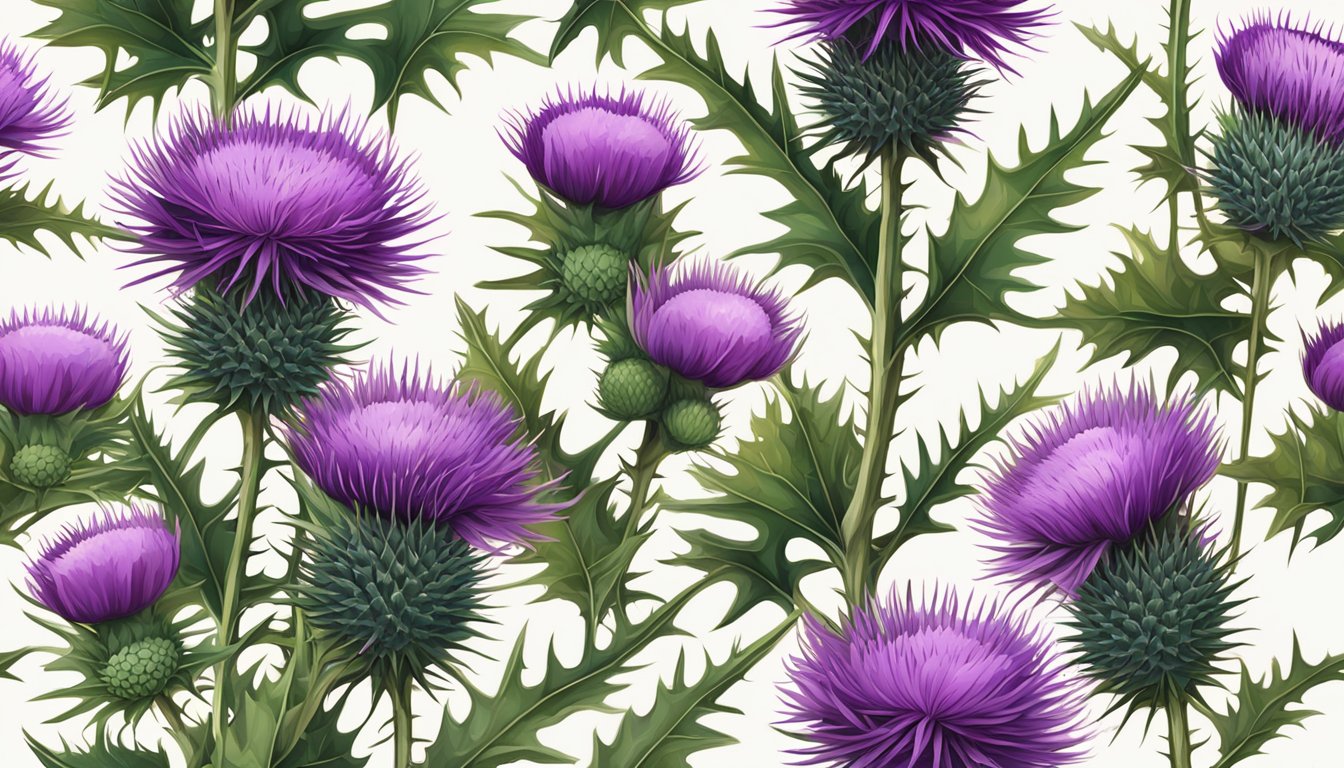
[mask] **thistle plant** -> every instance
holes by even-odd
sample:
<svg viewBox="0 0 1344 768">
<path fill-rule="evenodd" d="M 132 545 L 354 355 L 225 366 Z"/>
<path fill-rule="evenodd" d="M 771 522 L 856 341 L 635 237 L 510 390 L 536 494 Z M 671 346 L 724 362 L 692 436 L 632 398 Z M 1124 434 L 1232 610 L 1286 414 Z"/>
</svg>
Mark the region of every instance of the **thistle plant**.
<svg viewBox="0 0 1344 768">
<path fill-rule="evenodd" d="M 28 616 L 56 640 L 0 656 L 0 678 L 25 656 L 40 658 L 46 697 L 66 700 L 60 746 L 27 736 L 42 765 L 335 768 L 568 764 L 615 768 L 719 764 L 743 721 L 773 724 L 794 742 L 782 756 L 744 746 L 756 764 L 925 768 L 1085 766 L 1114 717 L 1164 723 L 1172 768 L 1234 768 L 1307 719 L 1302 696 L 1344 676 L 1344 655 L 1310 662 L 1299 648 L 1262 680 L 1230 677 L 1257 588 L 1242 533 L 1253 483 L 1269 486 L 1270 530 L 1326 542 L 1344 528 L 1344 418 L 1336 323 L 1303 330 L 1303 415 L 1293 411 L 1268 456 L 1251 455 L 1275 281 L 1305 257 L 1341 278 L 1340 42 L 1324 27 L 1260 13 L 1201 39 L 1190 0 L 1172 0 L 1161 57 L 1095 28 L 1081 33 L 1124 65 L 1066 113 L 1027 117 L 1012 162 L 995 153 L 998 114 L 1021 111 L 1014 89 L 1046 67 L 1087 67 L 1054 51 L 1069 9 L 1031 0 L 763 0 L 750 10 L 776 47 L 721 43 L 729 8 L 695 0 L 584 0 L 566 4 L 556 25 L 482 1 L 379 0 L 340 10 L 302 2 L 120 3 L 30 0 L 54 11 L 32 37 L 106 54 L 91 78 L 97 108 L 164 109 L 109 182 L 106 222 L 18 179 L 59 149 L 83 110 L 20 42 L 0 41 L 0 238 L 61 260 L 85 238 L 84 257 L 113 259 L 142 292 L 163 360 L 122 317 L 114 328 L 94 307 L 17 307 L 0 326 L 0 542 L 30 552 Z M 1070 292 L 1056 312 L 1025 312 L 1016 297 L 1045 289 L 1039 242 L 1079 243 L 1073 207 L 1098 193 L 1094 153 L 1143 87 L 1165 106 L 1136 184 L 1162 184 L 1168 239 L 1120 221 L 1121 267 Z M 469 111 L 492 63 L 508 55 L 552 95 L 511 106 L 487 132 L 521 205 L 448 212 L 403 131 L 407 97 L 436 102 L 445 80 Z M 966 325 L 1059 339 L 1033 366 L 956 403 L 939 388 L 953 344 L 977 354 Z M 407 305 L 443 307 L 447 294 L 420 278 L 454 271 L 448 257 L 481 261 L 495 278 L 462 295 L 414 355 L 363 357 Z M 773 185 L 773 207 L 733 197 L 732 223 L 768 223 L 771 237 L 731 251 L 718 221 L 692 232 L 702 194 L 740 174 Z M 1056 386 L 1076 336 L 1099 358 L 1170 363 L 1069 397 Z M 321 58 L 365 71 L 374 109 L 315 107 L 306 65 Z M 941 586 L 973 564 L 947 561 L 915 573 L 910 550 L 959 529 L 979 544 L 983 581 L 973 593 Z M 729 690 L 795 637 L 775 701 L 738 710 Z M 448 213 L 503 222 L 493 254 L 467 253 L 441 220 Z M 825 282 L 862 318 L 834 338 L 808 291 Z M 574 51 L 595 55 L 609 86 L 573 81 L 544 68 Z M 675 646 L 683 656 L 652 688 L 632 673 Z M 632 87 L 619 78 L 630 43 L 653 59 Z M 819 345 L 853 360 L 858 373 L 814 365 Z M 591 736 L 574 725 L 579 713 L 621 721 Z M 1191 124 L 1200 98 L 1219 107 L 1211 126 Z M 1198 83 L 1190 67 L 1209 57 L 1221 76 Z M 1219 474 L 1241 488 L 1234 506 L 1219 501 Z M 726 654 L 706 650 L 722 634 L 736 639 Z"/>
</svg>

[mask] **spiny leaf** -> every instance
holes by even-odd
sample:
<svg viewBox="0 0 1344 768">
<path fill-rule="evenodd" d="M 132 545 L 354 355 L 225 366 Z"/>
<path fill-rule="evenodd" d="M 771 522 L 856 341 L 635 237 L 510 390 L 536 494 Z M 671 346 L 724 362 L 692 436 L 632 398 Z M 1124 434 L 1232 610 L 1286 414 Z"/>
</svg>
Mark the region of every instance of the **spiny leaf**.
<svg viewBox="0 0 1344 768">
<path fill-rule="evenodd" d="M 1199 388 L 1234 393 L 1240 392 L 1243 367 L 1232 358 L 1236 347 L 1250 335 L 1251 316 L 1224 308 L 1226 299 L 1244 292 L 1241 286 L 1223 270 L 1204 275 L 1194 272 L 1181 258 L 1173 258 L 1147 234 L 1130 229 L 1121 229 L 1131 249 L 1122 267 L 1109 275 L 1110 285 L 1081 286 L 1052 319 L 1030 321 L 1032 325 L 1075 328 L 1082 333 L 1084 342 L 1094 346 L 1096 359 L 1105 359 L 1124 354 L 1132 366 L 1163 348 L 1174 348 L 1178 354 L 1168 381 L 1173 387 L 1188 371 L 1197 375 Z"/>
<path fill-rule="evenodd" d="M 792 628 L 796 618 L 794 614 L 747 647 L 735 648 L 722 664 L 709 663 L 702 677 L 692 684 L 687 678 L 684 655 L 679 661 L 671 681 L 660 685 L 651 708 L 643 715 L 627 714 L 612 741 L 607 744 L 595 738 L 593 765 L 629 768 L 683 768 L 688 765 L 690 756 L 705 750 L 737 743 L 734 737 L 701 721 L 705 716 L 720 714 L 742 715 L 740 711 L 719 703 L 719 699 L 762 659 L 766 657 Z"/>
<path fill-rule="evenodd" d="M 707 112 L 691 122 L 699 131 L 728 130 L 743 144 L 745 152 L 726 161 L 732 172 L 764 176 L 782 185 L 793 201 L 764 215 L 784 228 L 784 233 L 769 241 L 740 251 L 754 253 L 780 253 L 780 266 L 805 265 L 813 270 L 808 286 L 834 276 L 845 280 L 871 303 L 873 292 L 879 218 L 866 204 L 862 185 L 846 186 L 832 164 L 819 169 L 800 139 L 804 131 L 789 106 L 789 90 L 777 61 L 774 65 L 770 87 L 771 108 L 764 107 L 748 74 L 738 78 L 729 71 L 714 33 L 708 33 L 703 56 L 697 52 L 688 30 L 680 34 L 665 28 L 660 35 L 649 33 L 644 37 L 664 61 L 639 77 L 678 83 L 694 88 L 707 103 Z"/>
<path fill-rule="evenodd" d="M 609 56 L 618 67 L 624 67 L 623 45 L 627 37 L 643 37 L 646 33 L 645 13 L 649 11 L 664 11 L 696 0 L 572 0 L 571 6 L 561 19 L 549 52 L 551 62 L 574 42 L 589 27 L 597 32 L 597 63 L 600 64 L 603 58 Z"/>
<path fill-rule="evenodd" d="M 1228 768 L 1243 760 L 1261 754 L 1266 744 L 1284 735 L 1286 729 L 1299 725 L 1317 712 L 1298 707 L 1306 693 L 1317 686 L 1327 683 L 1344 681 L 1344 655 L 1329 655 L 1314 665 L 1305 661 L 1299 642 L 1294 638 L 1292 654 L 1285 668 L 1277 659 L 1262 683 L 1255 682 L 1244 662 L 1240 674 L 1240 684 L 1236 699 L 1223 714 L 1212 710 L 1205 712 L 1219 736 L 1220 758 L 1213 768 Z"/>
<path fill-rule="evenodd" d="M 1045 258 L 1018 247 L 1021 240 L 1035 235 L 1069 233 L 1081 228 L 1057 221 L 1052 213 L 1090 198 L 1099 190 L 1068 181 L 1068 173 L 1095 164 L 1087 159 L 1088 152 L 1105 136 L 1104 127 L 1142 80 L 1143 70 L 1136 70 L 1094 105 L 1086 98 L 1080 116 L 1070 131 L 1062 131 L 1058 115 L 1052 111 L 1048 139 L 1040 149 L 1033 150 L 1025 128 L 1020 132 L 1018 165 L 1009 168 L 991 156 L 982 193 L 973 203 L 963 194 L 958 194 L 946 232 L 930 239 L 927 294 L 904 327 L 903 338 L 916 339 L 931 333 L 935 338 L 950 324 L 962 321 L 986 322 L 1022 319 L 1005 301 L 1008 293 L 1033 291 L 1037 286 L 1017 274 L 1021 269 L 1045 262 Z"/>
<path fill-rule="evenodd" d="M 719 448 L 710 453 L 714 463 L 696 464 L 690 476 L 712 496 L 707 498 L 675 499 L 660 493 L 659 501 L 667 511 L 703 515 L 748 526 L 755 534 L 745 541 L 702 529 L 680 530 L 690 550 L 671 562 L 709 572 L 722 571 L 739 591 L 728 613 L 728 622 L 765 600 L 791 610 L 799 580 L 842 560 L 841 521 L 852 497 L 862 450 L 851 415 L 844 413 L 840 392 L 827 399 L 812 387 L 792 384 L 783 376 L 778 393 L 752 421 L 753 438 L 731 450 Z M 792 561 L 786 553 L 790 541 L 802 538 L 817 544 L 832 561 Z M 784 405 L 791 411 L 786 422 Z"/>
<path fill-rule="evenodd" d="M 193 3 L 158 0 L 34 0 L 40 5 L 56 9 L 60 12 L 54 20 L 32 35 L 57 46 L 97 48 L 105 54 L 105 61 L 99 73 L 83 83 L 99 90 L 97 107 L 101 109 L 124 97 L 128 100 L 128 115 L 141 100 L 150 100 L 156 111 L 164 94 L 174 88 L 180 88 L 194 77 L 209 75 L 214 64 L 214 53 L 203 43 L 212 21 L 192 22 Z M 130 62 L 122 65 L 121 52 Z"/>
<path fill-rule="evenodd" d="M 109 740 L 104 730 L 96 730 L 95 742 L 83 751 L 77 750 L 63 740 L 60 748 L 55 750 L 47 748 L 25 733 L 25 738 L 32 753 L 45 768 L 169 768 L 170 762 L 164 753 L 131 748 Z"/>
<path fill-rule="evenodd" d="M 960 415 L 956 435 L 940 429 L 936 446 L 920 439 L 918 461 L 902 467 L 905 500 L 900 506 L 900 518 L 896 529 L 876 540 L 874 546 L 880 553 L 876 561 L 878 569 L 908 541 L 918 535 L 949 531 L 954 528 L 932 519 L 932 511 L 940 505 L 975 493 L 975 489 L 959 480 L 964 471 L 973 467 L 976 458 L 987 445 L 1001 438 L 1008 425 L 1020 417 L 1057 402 L 1059 397 L 1039 395 L 1040 385 L 1055 363 L 1059 350 L 1057 346 L 1038 361 L 1025 382 L 1019 386 L 1011 385 L 999 393 L 998 402 L 991 406 L 986 393 L 981 393 L 976 426 L 972 427 L 967 412 Z"/>
<path fill-rule="evenodd" d="M 1267 484 L 1271 490 L 1256 506 L 1272 509 L 1275 514 L 1269 528 L 1268 537 L 1291 531 L 1295 545 L 1299 540 L 1308 517 L 1319 510 L 1327 513 L 1330 519 L 1308 535 L 1319 545 L 1331 540 L 1344 530 L 1344 447 L 1344 414 L 1325 408 L 1311 410 L 1309 420 L 1297 414 L 1289 414 L 1289 423 L 1283 432 L 1271 435 L 1273 449 L 1266 455 L 1246 458 L 1226 466 L 1222 473 L 1243 482 Z"/>
<path fill-rule="evenodd" d="M 545 59 L 511 36 L 512 32 L 531 17 L 480 11 L 496 0 L 388 0 L 371 7 L 318 15 L 307 12 L 322 0 L 296 0 L 272 5 L 261 12 L 271 31 L 266 41 L 247 50 L 258 56 L 257 69 L 239 92 L 244 96 L 271 85 L 279 85 L 294 93 L 303 94 L 298 75 L 304 63 L 314 58 L 352 57 L 366 64 L 374 76 L 374 108 L 388 107 L 390 121 L 395 122 L 401 97 L 413 94 L 441 106 L 429 85 L 429 73 L 438 73 L 456 90 L 458 78 L 467 67 L 461 56 L 470 55 L 491 63 L 495 54 L 507 54 L 539 63 Z M 375 25 L 385 31 L 385 36 L 351 39 L 349 31 L 363 25 Z"/>
<path fill-rule="evenodd" d="M 89 240 L 104 238 L 124 240 L 130 239 L 127 233 L 113 226 L 103 224 L 85 213 L 83 202 L 70 208 L 52 192 L 54 183 L 38 191 L 32 191 L 26 184 L 0 189 L 0 238 L 16 245 L 22 244 L 46 255 L 45 249 L 38 237 L 39 232 L 48 232 L 55 236 L 72 251 L 78 252 L 77 236 Z"/>
</svg>

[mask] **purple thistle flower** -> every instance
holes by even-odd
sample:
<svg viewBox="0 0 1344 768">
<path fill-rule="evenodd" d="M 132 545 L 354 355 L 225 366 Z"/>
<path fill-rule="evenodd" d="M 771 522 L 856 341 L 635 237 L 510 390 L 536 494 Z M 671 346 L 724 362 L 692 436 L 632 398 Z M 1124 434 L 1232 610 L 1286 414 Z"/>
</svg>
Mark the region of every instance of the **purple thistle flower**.
<svg viewBox="0 0 1344 768">
<path fill-rule="evenodd" d="M 1072 596 L 1111 547 L 1129 543 L 1212 478 L 1219 464 L 1220 447 L 1212 417 L 1188 397 L 1161 404 L 1149 387 L 1132 386 L 1127 392 L 1115 388 L 1089 393 L 1031 428 L 1023 441 L 1011 441 L 1012 459 L 999 462 L 998 473 L 983 490 L 986 515 L 975 527 L 995 540 L 988 548 L 997 554 L 990 563 L 991 574 L 1034 588 L 1056 587 Z"/>
<path fill-rule="evenodd" d="M 1331 408 L 1337 411 L 1344 411 L 1344 322 L 1321 327 L 1315 335 L 1309 336 L 1304 335 L 1305 347 L 1302 363 L 1304 376 L 1309 387 L 1315 395 Z"/>
<path fill-rule="evenodd" d="M 1337 144 L 1344 140 L 1344 42 L 1326 34 L 1322 26 L 1297 25 L 1286 14 L 1274 20 L 1265 13 L 1250 19 L 1243 27 L 1222 36 L 1214 56 L 1220 76 L 1237 102 L 1249 111 L 1268 114 L 1323 140 Z"/>
<path fill-rule="evenodd" d="M 389 363 L 356 376 L 353 381 L 332 381 L 301 409 L 300 422 L 287 436 L 299 466 L 327 495 L 352 508 L 402 520 L 422 519 L 446 525 L 469 544 L 487 550 L 538 538 L 527 526 L 552 520 L 566 505 L 540 502 L 537 497 L 553 486 L 538 481 L 536 448 L 518 437 L 518 421 L 498 396 L 454 383 L 444 386 L 406 365 L 398 372 Z"/>
<path fill-rule="evenodd" d="M 571 90 L 548 99 L 539 109 L 529 114 L 516 113 L 507 117 L 508 133 L 502 136 L 509 150 L 524 164 L 535 181 L 572 203 L 618 209 L 632 205 L 699 176 L 703 168 L 698 160 L 698 148 L 688 125 L 681 122 L 666 100 L 650 100 L 642 93 L 622 90 L 619 95 L 598 94 L 596 90 L 576 93 Z"/>
<path fill-rule="evenodd" d="M 102 623 L 134 615 L 155 603 L 168 588 L 178 570 L 180 555 L 180 534 L 168 528 L 161 511 L 133 503 L 128 510 L 120 512 L 105 507 L 100 517 L 83 526 L 67 526 L 29 566 L 29 588 L 34 598 L 67 621 L 88 624 Z"/>
<path fill-rule="evenodd" d="M 421 243 L 407 242 L 430 219 L 422 188 L 388 138 L 368 135 L 364 125 L 344 114 L 324 116 L 316 121 L 266 112 L 239 112 L 228 128 L 201 110 L 187 113 L 175 120 L 167 134 L 135 148 L 129 174 L 115 183 L 112 195 L 123 213 L 137 220 L 128 227 L 140 237 L 135 251 L 144 257 L 132 266 L 151 264 L 158 270 L 135 283 L 175 273 L 173 286 L 184 290 L 207 278 L 218 279 L 220 290 L 245 285 L 249 301 L 266 282 L 281 297 L 291 284 L 370 308 L 376 303 L 398 303 L 388 294 L 424 272 L 414 251 Z"/>
<path fill-rule="evenodd" d="M 667 367 L 686 378 L 701 381 L 712 388 L 731 388 L 747 382 L 766 379 L 781 370 L 793 356 L 803 331 L 802 320 L 789 312 L 787 302 L 777 290 L 768 290 L 726 264 L 702 260 L 656 268 L 646 281 L 633 280 L 630 321 L 635 340 L 654 362 Z"/>
<path fill-rule="evenodd" d="M 955 55 L 977 58 L 1001 70 L 1011 71 L 1004 60 L 1014 46 L 1026 46 L 1052 14 L 1048 9 L 1022 9 L 1025 0 L 785 0 L 784 6 L 773 11 L 787 18 L 775 26 L 801 26 L 791 39 L 835 40 L 848 37 L 858 45 L 866 46 L 866 55 L 872 55 L 884 40 L 893 40 L 904 50 L 932 44 Z"/>
<path fill-rule="evenodd" d="M 9 39 L 0 39 L 0 181 L 5 179 L 21 154 L 42 156 L 47 148 L 45 143 L 63 132 L 68 126 L 70 117 L 65 102 L 54 98 L 49 89 L 49 79 L 38 74 L 31 55 L 24 55 Z"/>
<path fill-rule="evenodd" d="M 810 615 L 805 619 L 801 655 L 790 660 L 791 688 L 785 690 L 787 723 L 802 727 L 809 746 L 796 750 L 806 765 L 858 768 L 1050 768 L 1080 762 L 1089 733 L 1083 722 L 1086 699 L 1078 678 L 1065 677 L 1063 663 L 1045 632 L 1033 630 L 1029 618 L 992 603 L 962 604 L 952 590 L 917 604 L 911 592 L 855 610 L 838 634 Z"/>
<path fill-rule="evenodd" d="M 81 307 L 73 311 L 33 310 L 12 313 L 9 319 L 0 323 L 0 405 L 16 413 L 58 415 L 81 409 L 95 409 L 107 404 L 122 386 L 128 367 L 127 339 L 108 323 L 97 323 Z"/>
</svg>

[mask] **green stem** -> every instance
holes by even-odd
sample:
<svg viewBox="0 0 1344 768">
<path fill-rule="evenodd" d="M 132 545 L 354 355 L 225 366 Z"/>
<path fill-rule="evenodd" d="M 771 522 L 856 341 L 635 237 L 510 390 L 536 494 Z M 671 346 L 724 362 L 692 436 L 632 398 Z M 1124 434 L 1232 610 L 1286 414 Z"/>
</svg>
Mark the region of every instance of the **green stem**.
<svg viewBox="0 0 1344 768">
<path fill-rule="evenodd" d="M 266 416 L 243 410 L 238 412 L 243 438 L 243 455 L 235 534 L 225 577 L 218 635 L 220 645 L 232 643 L 235 638 L 241 601 L 242 582 L 246 574 L 247 561 L 251 546 L 253 525 L 258 504 L 265 446 Z M 212 725 L 216 740 L 216 749 L 223 755 L 223 733 L 225 726 L 227 705 L 223 693 L 223 684 L 231 660 L 227 659 L 216 666 L 215 687 L 212 717 Z"/>
<path fill-rule="evenodd" d="M 1169 11 L 1169 38 L 1167 46 L 1168 72 L 1171 90 L 1169 97 L 1171 107 L 1169 117 L 1173 137 L 1178 144 L 1175 148 L 1179 162 L 1188 169 L 1193 169 L 1196 165 L 1195 143 L 1190 120 L 1188 71 L 1192 0 L 1171 0 Z M 1172 216 L 1172 253 L 1179 253 L 1178 238 L 1178 223 L 1179 205 L 1176 194 L 1172 194 L 1169 199 Z M 1191 195 L 1197 213 L 1201 218 L 1205 215 L 1202 196 L 1197 183 Z"/>
<path fill-rule="evenodd" d="M 1166 707 L 1168 724 L 1169 756 L 1171 768 L 1192 768 L 1192 742 L 1188 719 L 1187 700 L 1183 694 L 1173 693 Z"/>
<path fill-rule="evenodd" d="M 853 497 L 842 524 L 846 555 L 843 575 L 846 595 L 851 605 L 859 605 L 875 587 L 876 576 L 870 564 L 873 522 L 880 499 L 899 399 L 903 357 L 899 343 L 901 324 L 901 305 L 903 281 L 902 248 L 903 186 L 901 178 L 904 154 L 897 145 L 883 151 L 881 162 L 881 231 L 876 278 L 876 291 L 869 351 L 871 370 L 864 447 Z"/>
<path fill-rule="evenodd" d="M 1263 350 L 1263 331 L 1268 313 L 1274 279 L 1272 267 L 1272 256 L 1262 248 L 1256 248 L 1255 253 L 1252 286 L 1252 326 L 1248 343 L 1248 350 L 1242 408 L 1242 420 L 1238 448 L 1238 458 L 1243 461 L 1248 457 L 1253 426 L 1254 404 L 1258 381 L 1258 363 Z M 1238 482 L 1237 498 L 1230 551 L 1230 556 L 1234 561 L 1241 552 L 1243 528 L 1246 509 L 1248 486 L 1245 480 Z"/>
<path fill-rule="evenodd" d="M 234 25 L 235 0 L 215 0 L 214 5 L 215 39 L 215 66 L 212 75 L 212 104 L 215 115 L 227 124 L 231 121 L 231 117 L 237 98 L 237 59 L 238 45 Z"/>
<path fill-rule="evenodd" d="M 412 685 L 410 679 L 389 683 L 388 692 L 392 702 L 393 718 L 394 768 L 411 768 L 412 729 L 412 720 L 413 716 L 411 704 Z"/>
<path fill-rule="evenodd" d="M 636 453 L 635 462 L 625 467 L 631 479 L 629 511 L 626 517 L 625 539 L 630 539 L 638 530 L 639 524 L 648 505 L 648 496 L 659 466 L 666 453 L 659 431 L 657 422 L 649 421 L 646 425 L 644 438 Z"/>
</svg>

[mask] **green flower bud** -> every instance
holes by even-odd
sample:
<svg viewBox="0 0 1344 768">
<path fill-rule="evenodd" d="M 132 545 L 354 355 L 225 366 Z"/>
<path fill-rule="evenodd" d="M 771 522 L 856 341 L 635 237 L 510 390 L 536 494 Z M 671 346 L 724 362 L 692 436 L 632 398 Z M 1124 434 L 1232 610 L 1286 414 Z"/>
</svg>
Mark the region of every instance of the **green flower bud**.
<svg viewBox="0 0 1344 768">
<path fill-rule="evenodd" d="M 696 400 L 680 400 L 671 404 L 663 413 L 662 422 L 669 436 L 677 443 L 689 449 L 697 449 L 707 447 L 717 438 L 721 428 L 721 417 L 719 411 L 711 402 Z"/>
<path fill-rule="evenodd" d="M 9 466 L 9 473 L 16 482 L 33 488 L 44 489 L 59 485 L 70 476 L 71 459 L 65 451 L 54 446 L 37 444 L 24 446 L 17 451 L 11 459 Z"/>
<path fill-rule="evenodd" d="M 575 248 L 562 256 L 562 279 L 564 285 L 575 301 L 595 309 L 614 305 L 624 298 L 628 279 L 630 259 L 618 249 L 606 244 L 593 244 Z"/>
<path fill-rule="evenodd" d="M 633 358 L 613 362 L 604 372 L 599 383 L 599 399 L 601 407 L 615 418 L 630 421 L 645 419 L 655 414 L 662 406 L 667 389 L 669 376 L 667 370 L 647 360 Z"/>
<path fill-rule="evenodd" d="M 177 670 L 181 655 L 178 646 L 168 639 L 155 637 L 138 641 L 126 646 L 110 657 L 102 672 L 102 680 L 113 695 L 126 700 L 140 699 L 154 696 L 164 691 Z"/>
</svg>

